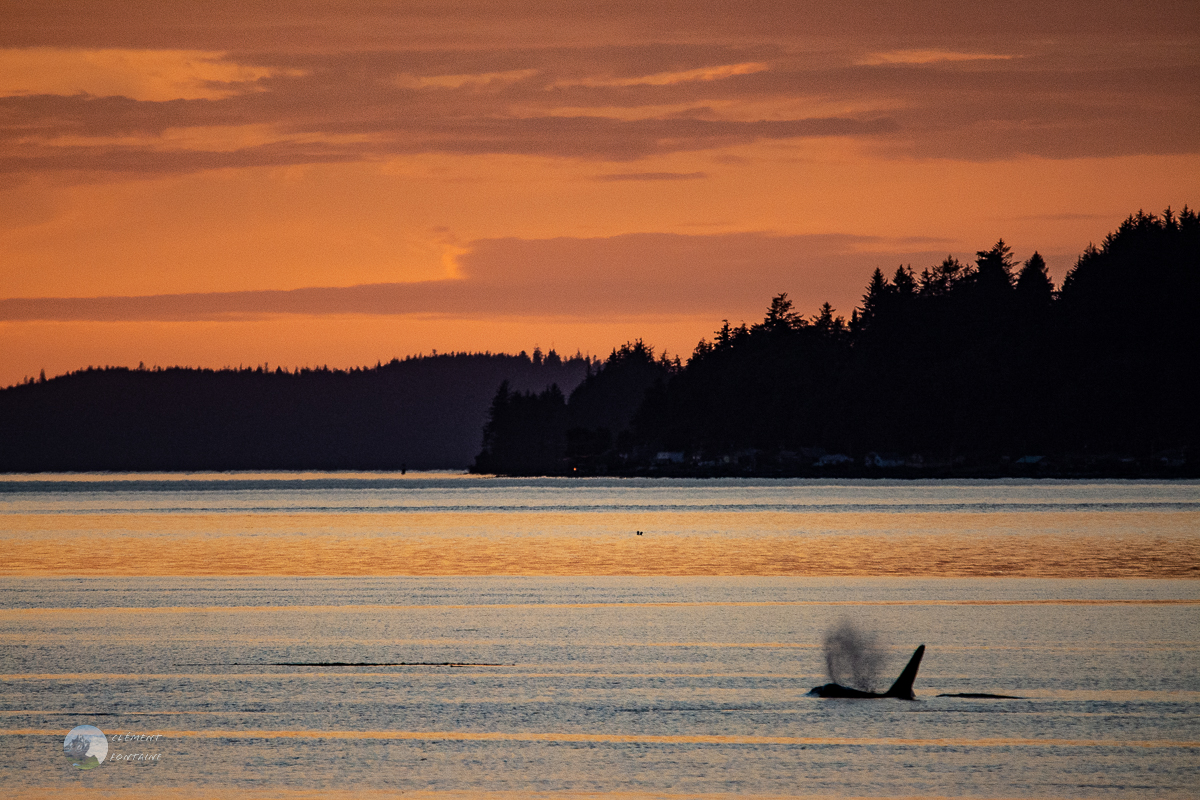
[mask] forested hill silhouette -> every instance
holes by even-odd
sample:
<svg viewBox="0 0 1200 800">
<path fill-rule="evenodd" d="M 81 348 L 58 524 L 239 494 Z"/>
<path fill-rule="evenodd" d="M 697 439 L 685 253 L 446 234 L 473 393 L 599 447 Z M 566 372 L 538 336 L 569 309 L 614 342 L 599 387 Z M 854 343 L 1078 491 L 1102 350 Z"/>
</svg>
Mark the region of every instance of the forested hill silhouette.
<svg viewBox="0 0 1200 800">
<path fill-rule="evenodd" d="M 903 265 L 889 278 L 877 268 L 848 324 L 826 303 L 812 319 L 798 314 L 784 293 L 774 298 L 763 321 L 752 326 L 723 324 L 712 341 L 701 340 L 685 366 L 660 356 L 640 341 L 614 351 L 604 366 L 566 397 L 562 392 L 520 393 L 503 386 L 494 399 L 475 471 L 514 474 L 627 474 L 1166 475 L 1200 475 L 1196 456 L 1200 423 L 1200 220 L 1186 206 L 1181 214 L 1133 214 L 1098 247 L 1087 248 L 1056 292 L 1039 253 L 1019 265 L 1003 240 L 966 265 L 951 257 L 918 273 Z"/>
<path fill-rule="evenodd" d="M 0 471 L 19 471 L 465 468 L 479 449 L 480 434 L 495 387 L 505 380 L 517 390 L 540 391 L 551 384 L 571 389 L 587 376 L 593 361 L 581 355 L 566 359 L 535 350 L 533 356 L 467 353 L 412 357 L 361 370 L 284 369 L 90 368 L 47 380 L 43 378 L 0 390 Z"/>
</svg>

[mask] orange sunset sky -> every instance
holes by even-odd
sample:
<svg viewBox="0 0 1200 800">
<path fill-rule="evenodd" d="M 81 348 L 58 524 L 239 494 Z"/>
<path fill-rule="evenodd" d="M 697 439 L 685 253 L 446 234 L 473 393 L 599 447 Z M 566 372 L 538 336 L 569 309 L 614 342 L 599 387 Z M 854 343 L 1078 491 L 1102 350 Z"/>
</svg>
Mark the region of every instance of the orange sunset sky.
<svg viewBox="0 0 1200 800">
<path fill-rule="evenodd" d="M 951 253 L 965 260 L 1003 236 L 1022 260 L 1039 249 L 1058 281 L 1089 242 L 1098 242 L 1130 212 L 1200 202 L 1200 2 L 911 1 L 547 2 L 540 0 L 425 0 L 418 2 L 237 0 L 181 4 L 111 0 L 0 1 L 0 386 L 95 364 L 353 366 L 428 351 L 548 349 L 601 353 L 635 336 L 683 356 L 722 322 L 759 319 L 773 294 L 786 290 L 806 314 L 827 300 L 848 317 L 874 267 L 929 266 Z"/>
</svg>

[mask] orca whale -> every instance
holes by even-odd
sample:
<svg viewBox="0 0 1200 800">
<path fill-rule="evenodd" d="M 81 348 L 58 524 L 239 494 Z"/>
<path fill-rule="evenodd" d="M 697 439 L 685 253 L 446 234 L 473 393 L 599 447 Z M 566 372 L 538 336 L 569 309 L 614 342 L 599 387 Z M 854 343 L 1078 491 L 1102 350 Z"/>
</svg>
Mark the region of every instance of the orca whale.
<svg viewBox="0 0 1200 800">
<path fill-rule="evenodd" d="M 884 693 L 869 692 L 843 686 L 835 682 L 812 688 L 808 695 L 825 698 L 873 699 L 888 698 L 914 700 L 913 686 L 925 648 L 923 644 L 917 647 L 905 668 L 890 688 Z"/>
</svg>

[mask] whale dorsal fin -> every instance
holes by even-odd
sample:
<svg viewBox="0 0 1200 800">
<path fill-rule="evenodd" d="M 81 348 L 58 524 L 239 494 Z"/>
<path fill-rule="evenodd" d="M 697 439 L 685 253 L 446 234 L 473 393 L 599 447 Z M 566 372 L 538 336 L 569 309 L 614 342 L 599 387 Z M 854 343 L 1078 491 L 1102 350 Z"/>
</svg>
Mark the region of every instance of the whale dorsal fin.
<svg viewBox="0 0 1200 800">
<path fill-rule="evenodd" d="M 908 663 L 893 685 L 883 696 L 910 700 L 914 699 L 913 686 L 925 648 L 922 643 L 914 652 Z"/>
</svg>

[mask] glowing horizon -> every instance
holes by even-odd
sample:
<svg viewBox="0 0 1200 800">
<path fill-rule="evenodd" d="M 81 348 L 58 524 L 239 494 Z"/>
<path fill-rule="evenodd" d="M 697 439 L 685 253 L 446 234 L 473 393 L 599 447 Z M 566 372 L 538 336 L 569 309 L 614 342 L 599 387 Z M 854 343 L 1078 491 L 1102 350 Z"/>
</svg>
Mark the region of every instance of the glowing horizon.
<svg viewBox="0 0 1200 800">
<path fill-rule="evenodd" d="M 0 42 L 0 345 L 0 386 L 95 365 L 362 365 L 432 350 L 606 352 L 633 338 L 685 357 L 722 323 L 759 320 L 772 295 L 785 290 L 806 315 L 827 301 L 848 318 L 873 268 L 927 267 L 949 254 L 965 260 L 1002 237 L 1022 260 L 1040 251 L 1058 283 L 1088 243 L 1098 243 L 1131 212 L 1195 204 L 1200 180 L 1195 71 L 1200 62 L 1200 13 L 1191 3 L 1155 2 L 1131 15 L 1116 3 L 1051 9 L 1023 0 L 1003 13 L 923 0 L 901 12 L 875 0 L 842 7 L 754 0 L 732 12 L 719 5 L 606 3 L 600 10 L 525 3 L 430 2 L 403 12 L 359 0 L 295 4 L 285 14 L 263 0 L 208 18 L 120 3 L 52 2 L 9 12 Z"/>
</svg>

